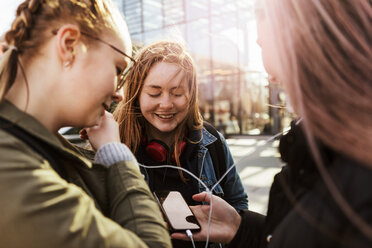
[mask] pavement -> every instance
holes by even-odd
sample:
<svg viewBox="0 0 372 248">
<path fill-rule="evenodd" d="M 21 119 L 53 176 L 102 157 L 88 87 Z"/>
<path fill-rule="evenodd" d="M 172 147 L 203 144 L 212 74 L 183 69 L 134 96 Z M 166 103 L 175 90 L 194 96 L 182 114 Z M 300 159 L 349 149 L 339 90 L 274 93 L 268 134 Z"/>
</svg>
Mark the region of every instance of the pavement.
<svg viewBox="0 0 372 248">
<path fill-rule="evenodd" d="M 272 136 L 233 136 L 226 139 L 235 162 L 239 174 L 245 189 L 248 195 L 248 201 L 249 209 L 262 214 L 266 214 L 267 210 L 269 192 L 273 179 L 274 175 L 278 173 L 283 165 L 283 163 L 280 159 L 280 155 L 277 149 L 279 142 L 278 140 L 268 141 Z"/>
</svg>

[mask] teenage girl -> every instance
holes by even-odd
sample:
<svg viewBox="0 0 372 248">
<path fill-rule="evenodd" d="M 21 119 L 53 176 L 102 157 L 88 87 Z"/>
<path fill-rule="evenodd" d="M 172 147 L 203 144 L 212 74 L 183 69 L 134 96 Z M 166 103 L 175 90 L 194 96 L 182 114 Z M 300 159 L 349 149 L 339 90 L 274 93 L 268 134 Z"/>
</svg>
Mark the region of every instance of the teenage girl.
<svg viewBox="0 0 372 248">
<path fill-rule="evenodd" d="M 139 170 L 135 159 L 126 146 L 120 143 L 118 125 L 107 111 L 112 99 L 121 99 L 116 92 L 122 86 L 117 77 L 130 63 L 131 44 L 125 23 L 109 0 L 27 0 L 18 7 L 15 19 L 10 30 L 5 34 L 6 50 L 1 59 L 0 70 L 0 222 L 0 238 L 2 247 L 90 247 L 170 247 L 170 240 L 162 220 L 160 212 Z M 86 127 L 91 144 L 97 152 L 95 160 L 101 164 L 93 164 L 57 132 L 63 126 Z M 117 150 L 117 156 L 110 155 Z"/>
</svg>

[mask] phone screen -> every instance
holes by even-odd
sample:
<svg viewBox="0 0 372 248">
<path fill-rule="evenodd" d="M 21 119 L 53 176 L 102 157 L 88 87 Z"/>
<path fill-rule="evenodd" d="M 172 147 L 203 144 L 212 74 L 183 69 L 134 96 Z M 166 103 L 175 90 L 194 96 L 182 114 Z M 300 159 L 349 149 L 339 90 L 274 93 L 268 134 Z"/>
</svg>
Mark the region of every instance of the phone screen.
<svg viewBox="0 0 372 248">
<path fill-rule="evenodd" d="M 192 231 L 197 231 L 201 229 L 194 215 L 179 191 L 158 191 L 153 193 L 156 198 L 168 220 L 168 223 L 174 231 L 183 231 L 188 229 Z"/>
</svg>

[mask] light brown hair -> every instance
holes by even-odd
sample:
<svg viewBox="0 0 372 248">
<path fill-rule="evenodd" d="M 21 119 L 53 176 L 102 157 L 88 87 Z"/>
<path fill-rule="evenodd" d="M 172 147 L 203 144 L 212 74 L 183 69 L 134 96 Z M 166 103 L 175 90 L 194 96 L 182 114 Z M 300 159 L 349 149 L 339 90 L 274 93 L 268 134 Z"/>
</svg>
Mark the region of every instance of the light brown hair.
<svg viewBox="0 0 372 248">
<path fill-rule="evenodd" d="M 297 113 L 302 117 L 306 135 L 321 175 L 332 195 L 350 221 L 358 227 L 367 237 L 372 238 L 372 228 L 354 212 L 336 187 L 325 168 L 315 141 L 319 140 L 341 154 L 345 154 L 372 169 L 372 45 L 372 2 L 368 0 L 285 0 L 277 1 L 265 0 L 265 14 L 275 41 L 277 55 L 280 59 L 280 77 L 292 104 Z"/>
<path fill-rule="evenodd" d="M 266 16 L 271 22 L 272 31 L 277 39 L 277 51 L 282 61 L 281 66 L 283 84 L 294 108 L 303 118 L 310 132 L 335 150 L 348 155 L 372 168 L 372 62 L 372 12 L 371 1 L 365 0 L 341 1 L 331 0 L 327 1 L 313 0 L 309 1 L 285 0 L 283 1 L 272 1 L 266 6 L 268 11 Z"/>
<path fill-rule="evenodd" d="M 189 112 L 184 120 L 176 129 L 174 141 L 176 164 L 180 167 L 179 155 L 180 157 L 179 144 L 185 139 L 185 132 L 186 128 L 193 130 L 201 130 L 202 126 L 202 118 L 199 111 L 198 100 L 198 89 L 195 65 L 191 57 L 180 43 L 171 41 L 160 41 L 145 47 L 135 55 L 136 63 L 130 68 L 125 78 L 124 91 L 124 96 L 123 101 L 119 103 L 114 113 L 114 118 L 118 121 L 121 138 L 121 141 L 127 145 L 131 149 L 133 153 L 137 152 L 145 126 L 146 121 L 142 115 L 139 104 L 139 97 L 145 80 L 150 70 L 156 63 L 163 62 L 170 63 L 178 66 L 183 74 L 187 84 L 190 94 L 188 101 Z M 179 171 L 183 181 L 182 171 Z"/>
<path fill-rule="evenodd" d="M 14 82 L 20 62 L 26 65 L 32 59 L 34 59 L 47 39 L 52 36 L 52 31 L 58 29 L 61 24 L 68 23 L 77 25 L 81 31 L 87 34 L 98 37 L 104 31 L 119 35 L 119 30 L 126 27 L 124 22 L 120 15 L 119 11 L 113 6 L 110 0 L 26 0 L 18 6 L 16 13 L 16 17 L 12 24 L 11 28 L 5 35 L 6 47 L 7 51 L 3 54 L 0 66 L 0 101 L 2 100 Z M 85 42 L 93 42 L 92 39 L 86 39 Z M 19 66 L 22 70 L 24 66 Z"/>
</svg>

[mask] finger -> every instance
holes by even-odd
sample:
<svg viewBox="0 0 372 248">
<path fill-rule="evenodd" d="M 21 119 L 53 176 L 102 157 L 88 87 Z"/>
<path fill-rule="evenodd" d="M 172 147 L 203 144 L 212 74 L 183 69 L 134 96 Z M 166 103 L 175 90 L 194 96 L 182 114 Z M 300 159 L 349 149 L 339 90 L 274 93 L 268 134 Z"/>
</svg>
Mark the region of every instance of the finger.
<svg viewBox="0 0 372 248">
<path fill-rule="evenodd" d="M 189 206 L 192 211 L 195 215 L 201 213 L 205 212 L 203 211 L 206 207 L 208 210 L 210 206 L 208 205 L 197 205 L 193 206 Z"/>
<path fill-rule="evenodd" d="M 89 139 L 86 129 L 81 129 L 79 132 L 80 138 L 83 139 Z"/>
<path fill-rule="evenodd" d="M 203 192 L 198 194 L 192 196 L 192 197 L 195 201 L 204 202 L 210 203 L 210 197 L 208 193 L 207 192 Z"/>
<path fill-rule="evenodd" d="M 196 241 L 205 241 L 206 239 L 207 234 L 205 232 L 201 231 L 199 232 L 193 233 L 193 240 Z M 188 241 L 190 241 L 190 238 L 184 233 L 173 233 L 172 235 L 171 233 L 171 238 L 174 239 L 178 239 Z"/>
<path fill-rule="evenodd" d="M 105 117 L 108 118 L 113 119 L 113 117 L 112 113 L 111 113 L 107 111 L 105 111 Z"/>
<path fill-rule="evenodd" d="M 202 205 L 198 205 L 196 206 L 189 206 L 194 215 L 199 222 L 203 220 L 205 217 L 204 218 L 204 213 L 202 209 L 203 206 Z"/>
<path fill-rule="evenodd" d="M 191 239 L 184 233 L 173 233 L 172 235 L 171 233 L 171 238 L 174 239 L 178 239 L 188 241 Z"/>
</svg>

